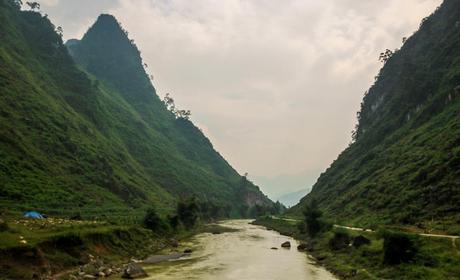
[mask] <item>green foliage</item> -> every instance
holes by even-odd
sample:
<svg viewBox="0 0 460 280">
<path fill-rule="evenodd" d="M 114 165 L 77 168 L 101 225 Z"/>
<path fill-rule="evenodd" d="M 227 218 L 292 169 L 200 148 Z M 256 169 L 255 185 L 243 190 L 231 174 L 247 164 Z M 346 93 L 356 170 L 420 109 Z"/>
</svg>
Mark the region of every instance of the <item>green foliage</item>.
<svg viewBox="0 0 460 280">
<path fill-rule="evenodd" d="M 173 216 L 168 215 L 167 219 L 170 227 L 173 231 L 175 231 L 177 230 L 180 223 L 179 218 L 177 215 L 171 215 Z"/>
<path fill-rule="evenodd" d="M 47 17 L 32 11 L 21 11 L 14 1 L 0 0 L 0 65 L 0 164 L 0 206 L 20 211 L 34 209 L 47 214 L 70 217 L 78 211 L 82 217 L 136 223 L 141 221 L 146 210 L 151 205 L 155 205 L 160 216 L 173 212 L 177 201 L 185 193 L 196 196 L 200 201 L 231 209 L 226 212 L 240 215 L 239 209 L 244 208 L 248 197 L 261 204 L 272 204 L 252 183 L 242 185 L 240 176 L 213 147 L 204 134 L 189 119 L 175 119 L 158 97 L 145 71 L 139 51 L 112 16 L 102 15 L 81 41 L 72 40 L 65 46 L 60 35 Z"/>
<path fill-rule="evenodd" d="M 325 227 L 324 223 L 321 219 L 323 213 L 318 207 L 316 200 L 312 200 L 309 204 L 306 205 L 303 211 L 304 218 L 304 222 L 306 227 L 306 231 L 310 237 L 314 237 L 322 231 Z"/>
<path fill-rule="evenodd" d="M 184 225 L 186 229 L 190 229 L 192 228 L 197 224 L 199 216 L 199 212 L 198 214 L 199 209 L 195 199 L 194 198 L 192 199 L 178 202 L 177 207 L 177 214 L 178 218 L 183 225 Z"/>
<path fill-rule="evenodd" d="M 355 131 L 355 140 L 331 165 L 320 177 L 309 195 L 301 201 L 300 205 L 289 210 L 291 214 L 301 217 L 303 208 L 312 198 L 316 198 L 326 217 L 340 224 L 351 224 L 362 227 L 387 224 L 417 225 L 422 229 L 448 231 L 454 234 L 460 232 L 460 207 L 458 202 L 460 198 L 460 121 L 458 117 L 460 109 L 460 35 L 457 22 L 460 17 L 460 1 L 446 0 L 440 8 L 423 22 L 419 30 L 406 40 L 399 51 L 384 54 L 386 62 L 381 70 L 375 83 L 365 95 L 358 117 L 358 125 Z"/>
<path fill-rule="evenodd" d="M 417 252 L 413 260 L 408 263 L 402 263 L 398 265 L 384 263 L 384 237 L 387 231 L 373 232 L 362 232 L 343 229 L 324 232 L 313 239 L 299 232 L 297 227 L 300 222 L 296 223 L 292 220 L 272 219 L 268 217 L 258 219 L 255 223 L 275 230 L 283 234 L 292 236 L 309 244 L 310 249 L 308 253 L 314 257 L 321 259 L 321 263 L 341 278 L 348 279 L 425 279 L 435 280 L 457 279 L 460 274 L 460 251 L 452 245 L 452 240 L 439 238 L 409 236 Z M 360 246 L 357 248 L 353 246 L 347 246 L 339 250 L 333 250 L 329 244 L 337 233 L 348 235 L 351 240 L 360 235 L 370 240 L 370 244 Z"/>
<path fill-rule="evenodd" d="M 161 232 L 165 231 L 167 226 L 166 225 L 164 221 L 159 216 L 154 208 L 149 208 L 147 211 L 143 220 L 143 225 L 147 228 L 155 232 Z"/>
<path fill-rule="evenodd" d="M 350 236 L 348 232 L 344 230 L 336 230 L 334 231 L 334 235 L 329 241 L 329 245 L 332 250 L 339 250 L 343 249 L 348 248 L 351 241 L 351 240 Z"/>
<path fill-rule="evenodd" d="M 1 219 L 0 220 L 0 232 L 5 232 L 9 230 L 9 227 L 7 222 Z"/>
<path fill-rule="evenodd" d="M 384 256 L 384 261 L 386 264 L 395 265 L 403 263 L 408 263 L 414 260 L 416 256 L 417 252 L 417 247 L 415 237 L 410 235 L 399 232 L 389 232 L 389 231 L 384 234 L 384 242 L 383 246 Z"/>
</svg>

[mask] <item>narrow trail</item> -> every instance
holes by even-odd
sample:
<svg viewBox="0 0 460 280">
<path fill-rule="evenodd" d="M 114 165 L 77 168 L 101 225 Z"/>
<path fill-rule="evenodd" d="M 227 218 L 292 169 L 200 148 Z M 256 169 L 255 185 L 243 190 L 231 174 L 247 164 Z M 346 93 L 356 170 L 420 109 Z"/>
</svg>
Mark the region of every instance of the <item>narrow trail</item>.
<svg viewBox="0 0 460 280">
<path fill-rule="evenodd" d="M 423 233 L 413 233 L 420 236 L 436 238 L 446 238 L 451 239 L 452 242 L 452 246 L 457 249 L 456 239 L 460 239 L 460 236 L 454 235 L 431 234 Z M 368 229 L 355 227 L 351 227 L 340 225 L 338 225 L 334 224 L 333 227 L 337 228 L 341 228 L 354 231 L 369 232 L 375 232 L 374 230 Z M 282 220 L 286 221 L 295 222 L 299 222 L 302 220 L 295 219 L 291 219 L 281 218 L 273 216 L 270 216 L 274 219 Z"/>
</svg>

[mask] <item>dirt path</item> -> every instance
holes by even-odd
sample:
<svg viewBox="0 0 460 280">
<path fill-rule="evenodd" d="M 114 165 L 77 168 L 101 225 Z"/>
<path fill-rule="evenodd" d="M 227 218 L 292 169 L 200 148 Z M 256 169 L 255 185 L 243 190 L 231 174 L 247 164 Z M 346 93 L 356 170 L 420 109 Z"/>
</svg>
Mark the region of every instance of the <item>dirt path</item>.
<svg viewBox="0 0 460 280">
<path fill-rule="evenodd" d="M 430 237 L 435 238 L 446 238 L 451 239 L 452 243 L 452 246 L 457 249 L 456 240 L 460 238 L 460 236 L 452 235 L 433 234 L 419 233 L 414 233 L 420 236 Z M 341 228 L 354 231 L 370 232 L 374 232 L 373 230 L 369 229 L 355 227 L 351 227 L 340 225 L 332 225 L 336 228 Z M 274 219 L 283 220 L 293 222 L 299 222 L 302 220 L 290 219 L 281 218 L 273 216 L 271 217 Z"/>
</svg>

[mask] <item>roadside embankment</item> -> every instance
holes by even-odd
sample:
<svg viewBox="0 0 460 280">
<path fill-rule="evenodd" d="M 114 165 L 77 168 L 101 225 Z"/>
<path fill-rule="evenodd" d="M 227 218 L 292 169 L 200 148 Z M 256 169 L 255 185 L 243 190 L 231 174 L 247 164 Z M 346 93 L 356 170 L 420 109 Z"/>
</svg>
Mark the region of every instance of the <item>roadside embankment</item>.
<svg viewBox="0 0 460 280">
<path fill-rule="evenodd" d="M 303 249 L 321 265 L 325 267 L 342 279 L 457 279 L 460 274 L 460 251 L 452 245 L 452 241 L 448 238 L 435 238 L 400 232 L 391 231 L 380 229 L 373 232 L 367 231 L 356 231 L 344 228 L 332 228 L 319 234 L 314 239 L 302 232 L 299 221 L 291 220 L 274 219 L 270 217 L 257 219 L 254 223 L 293 237 L 303 243 Z"/>
</svg>

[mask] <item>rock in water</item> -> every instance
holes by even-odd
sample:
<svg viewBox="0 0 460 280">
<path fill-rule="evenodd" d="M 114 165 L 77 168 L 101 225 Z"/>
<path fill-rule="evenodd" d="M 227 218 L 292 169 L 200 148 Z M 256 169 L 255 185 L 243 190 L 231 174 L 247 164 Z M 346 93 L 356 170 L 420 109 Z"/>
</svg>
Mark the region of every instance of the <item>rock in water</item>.
<svg viewBox="0 0 460 280">
<path fill-rule="evenodd" d="M 184 250 L 185 255 L 186 254 L 191 254 L 192 253 L 192 249 L 188 249 L 190 248 Z"/>
<path fill-rule="evenodd" d="M 146 277 L 148 276 L 147 274 L 141 266 L 135 263 L 129 263 L 125 268 L 123 273 L 122 278 L 127 279 L 134 279 Z"/>
<path fill-rule="evenodd" d="M 283 243 L 282 242 L 281 247 L 286 248 L 290 248 L 291 247 L 291 243 L 288 241 L 287 241 Z"/>
<path fill-rule="evenodd" d="M 299 251 L 306 251 L 308 247 L 309 246 L 305 243 L 302 243 L 298 245 L 297 248 Z"/>
</svg>

